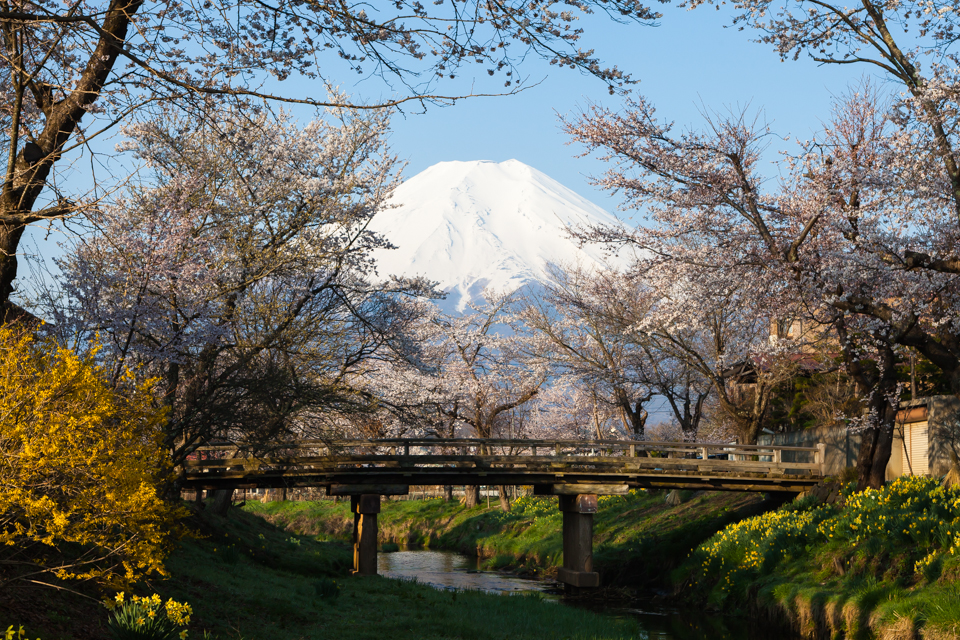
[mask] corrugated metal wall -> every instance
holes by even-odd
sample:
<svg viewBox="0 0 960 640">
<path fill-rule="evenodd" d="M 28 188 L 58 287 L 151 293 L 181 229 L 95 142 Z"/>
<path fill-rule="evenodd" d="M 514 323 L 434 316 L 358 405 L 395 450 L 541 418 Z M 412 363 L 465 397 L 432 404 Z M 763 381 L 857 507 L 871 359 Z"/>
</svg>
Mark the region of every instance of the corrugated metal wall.
<svg viewBox="0 0 960 640">
<path fill-rule="evenodd" d="M 909 454 L 909 465 L 903 464 L 903 473 L 909 473 L 911 468 L 914 475 L 926 475 L 929 471 L 929 453 L 928 430 L 928 421 L 904 424 L 906 447 Z"/>
</svg>

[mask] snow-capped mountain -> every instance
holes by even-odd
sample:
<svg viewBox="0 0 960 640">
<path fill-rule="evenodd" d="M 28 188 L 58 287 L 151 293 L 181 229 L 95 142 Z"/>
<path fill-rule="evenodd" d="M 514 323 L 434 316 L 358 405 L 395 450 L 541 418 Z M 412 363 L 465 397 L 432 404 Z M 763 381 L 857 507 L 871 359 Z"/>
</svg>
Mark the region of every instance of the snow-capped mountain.
<svg viewBox="0 0 960 640">
<path fill-rule="evenodd" d="M 391 202 L 397 207 L 376 215 L 371 228 L 388 238 L 399 249 L 376 252 L 380 275 L 421 275 L 438 282 L 449 297 L 440 305 L 448 312 L 462 312 L 468 303 L 479 301 L 484 289 L 510 290 L 543 281 L 547 263 L 578 264 L 588 267 L 610 264 L 600 247 L 578 247 L 565 231 L 569 227 L 601 223 L 617 224 L 616 218 L 541 172 L 516 160 L 498 163 L 487 161 L 455 161 L 438 163 L 406 181 L 396 189 Z"/>
</svg>

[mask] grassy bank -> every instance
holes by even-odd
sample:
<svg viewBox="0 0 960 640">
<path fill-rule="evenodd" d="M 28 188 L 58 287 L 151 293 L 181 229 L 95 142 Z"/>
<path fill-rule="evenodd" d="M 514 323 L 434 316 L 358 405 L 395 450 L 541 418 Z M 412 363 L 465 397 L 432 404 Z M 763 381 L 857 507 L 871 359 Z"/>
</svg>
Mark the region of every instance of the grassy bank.
<svg viewBox="0 0 960 640">
<path fill-rule="evenodd" d="M 728 524 L 763 511 L 768 505 L 758 495 L 731 493 L 684 493 L 685 502 L 676 506 L 665 505 L 663 492 L 635 491 L 626 496 L 601 497 L 594 521 L 594 563 L 605 584 L 644 586 L 663 584 L 669 570 L 679 565 L 692 549 Z M 381 543 L 413 544 L 479 555 L 487 568 L 507 569 L 550 576 L 562 562 L 562 517 L 555 498 L 525 498 L 516 500 L 509 512 L 483 506 L 466 509 L 457 502 L 445 502 L 441 499 L 400 501 L 384 501 L 379 519 Z M 352 529 L 352 516 L 349 512 L 349 502 L 320 501 L 316 502 L 278 502 L 248 504 L 246 509 L 289 531 L 331 540 L 347 540 Z"/>
<path fill-rule="evenodd" d="M 841 505 L 821 505 L 809 500 L 796 501 L 779 510 L 732 525 L 699 547 L 685 565 L 676 571 L 673 578 L 687 585 L 687 592 L 714 610 L 751 609 L 782 620 L 788 620 L 806 635 L 841 638 L 876 637 L 896 639 L 960 637 L 960 490 L 942 487 L 932 478 L 904 477 L 881 490 L 855 493 L 848 487 Z"/>
<path fill-rule="evenodd" d="M 173 577 L 163 585 L 164 594 L 193 604 L 197 626 L 222 638 L 277 639 L 291 638 L 398 639 L 460 638 L 481 640 L 508 638 L 541 639 L 566 638 L 631 638 L 635 629 L 633 623 L 619 621 L 549 603 L 534 597 L 508 597 L 471 592 L 442 592 L 427 586 L 375 577 L 356 578 L 345 575 L 352 558 L 349 549 L 339 542 L 323 542 L 288 532 L 252 515 L 236 509 L 228 518 L 206 517 L 207 538 L 186 543 L 167 562 Z M 333 579 L 340 590 L 324 597 L 318 594 Z"/>
<path fill-rule="evenodd" d="M 241 510 L 235 510 L 227 517 L 195 516 L 191 525 L 201 537 L 183 541 L 165 563 L 170 577 L 139 585 L 135 590 L 143 596 L 152 593 L 191 604 L 190 638 L 265 640 L 336 638 L 347 640 L 468 639 L 473 640 L 582 638 L 601 640 L 636 637 L 636 623 L 609 618 L 528 596 L 502 596 L 471 592 L 443 592 L 424 585 L 376 577 L 356 578 L 346 575 L 351 562 L 350 550 L 341 542 L 325 542 L 292 534 Z M 70 615 L 51 617 L 36 609 L 36 598 L 23 597 L 19 606 L 0 607 L 2 627 L 24 624 L 31 639 L 104 638 L 108 611 L 96 602 L 71 600 Z M 55 607 L 59 597 L 47 592 L 46 606 Z"/>
</svg>

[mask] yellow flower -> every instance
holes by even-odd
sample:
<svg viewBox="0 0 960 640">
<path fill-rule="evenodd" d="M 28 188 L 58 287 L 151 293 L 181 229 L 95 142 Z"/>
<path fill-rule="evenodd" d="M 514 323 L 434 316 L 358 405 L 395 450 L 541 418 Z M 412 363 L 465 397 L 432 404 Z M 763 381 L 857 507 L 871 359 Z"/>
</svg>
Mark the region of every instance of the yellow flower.
<svg viewBox="0 0 960 640">
<path fill-rule="evenodd" d="M 116 602 L 119 603 L 123 603 L 124 599 L 124 592 L 119 592 L 115 597 Z"/>
</svg>

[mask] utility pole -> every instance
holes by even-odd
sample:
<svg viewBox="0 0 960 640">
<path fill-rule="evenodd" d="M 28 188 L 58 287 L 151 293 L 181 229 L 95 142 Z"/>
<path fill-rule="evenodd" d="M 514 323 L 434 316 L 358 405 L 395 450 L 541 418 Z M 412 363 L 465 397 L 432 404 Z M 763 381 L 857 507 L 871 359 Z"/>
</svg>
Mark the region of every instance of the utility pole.
<svg viewBox="0 0 960 640">
<path fill-rule="evenodd" d="M 916 379 L 916 360 L 915 353 L 911 348 L 910 353 L 910 376 L 911 400 L 914 400 L 918 397 Z"/>
</svg>

